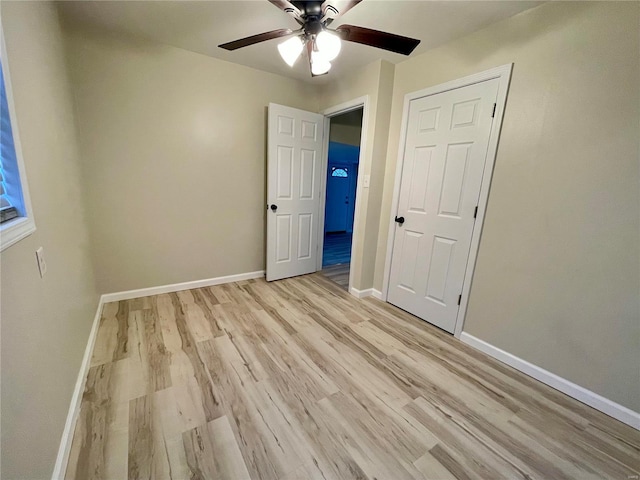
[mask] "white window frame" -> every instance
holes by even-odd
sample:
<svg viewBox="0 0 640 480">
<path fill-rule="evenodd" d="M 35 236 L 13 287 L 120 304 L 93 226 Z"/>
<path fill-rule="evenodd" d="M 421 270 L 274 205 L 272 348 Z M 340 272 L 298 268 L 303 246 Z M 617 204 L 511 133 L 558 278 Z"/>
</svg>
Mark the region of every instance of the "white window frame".
<svg viewBox="0 0 640 480">
<path fill-rule="evenodd" d="M 4 78 L 9 113 L 15 149 L 17 166 L 19 175 L 25 215 L 15 218 L 0 225 L 0 251 L 2 251 L 33 233 L 36 229 L 35 221 L 30 199 L 26 171 L 23 159 L 22 150 L 16 117 L 15 106 L 13 100 L 13 93 L 3 29 L 0 24 L 0 34 L 2 71 Z"/>
</svg>

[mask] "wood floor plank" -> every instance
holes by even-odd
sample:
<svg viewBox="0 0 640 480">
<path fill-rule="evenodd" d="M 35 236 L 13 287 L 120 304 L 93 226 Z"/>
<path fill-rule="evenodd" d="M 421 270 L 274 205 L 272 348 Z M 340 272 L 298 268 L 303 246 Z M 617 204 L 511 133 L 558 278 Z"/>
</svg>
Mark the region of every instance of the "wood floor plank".
<svg viewBox="0 0 640 480">
<path fill-rule="evenodd" d="M 128 445 L 129 431 L 128 427 L 129 423 L 129 401 L 118 402 L 114 407 L 114 412 L 109 426 L 107 430 L 105 442 L 105 455 L 104 478 L 125 479 L 128 475 Z"/>
<path fill-rule="evenodd" d="M 171 386 L 170 363 L 170 356 L 165 346 L 160 323 L 155 307 L 151 309 L 142 310 L 141 314 L 135 317 L 140 326 L 139 331 L 144 337 L 144 343 L 146 347 L 146 367 L 148 371 L 147 377 L 149 381 L 151 391 L 153 392 L 167 388 Z"/>
<path fill-rule="evenodd" d="M 154 448 L 165 451 L 160 456 L 161 460 L 160 464 L 161 468 L 156 473 L 159 478 L 177 479 L 188 478 L 189 472 L 185 452 L 183 448 L 182 433 L 192 427 L 206 422 L 201 405 L 196 404 L 201 395 L 191 390 L 186 393 L 187 401 L 181 385 L 174 386 L 151 394 L 152 402 L 153 434 Z"/>
<path fill-rule="evenodd" d="M 474 437 L 462 435 L 450 426 L 437 409 L 431 409 L 431 405 L 419 401 L 423 398 L 419 398 L 409 404 L 405 408 L 414 418 L 430 430 L 441 442 L 429 451 L 448 469 L 458 477 L 463 471 L 465 477 L 482 479 L 487 478 L 495 479 L 526 478 L 510 466 L 505 464 L 500 459 L 490 457 L 485 445 L 480 444 Z M 448 458 L 448 463 L 441 462 L 441 458 Z M 455 469 L 451 469 L 449 465 L 455 465 Z M 444 457 L 438 457 L 439 452 Z M 444 451 L 440 452 L 441 447 Z"/>
<path fill-rule="evenodd" d="M 313 352 L 314 361 L 318 366 L 331 372 L 331 379 L 344 391 L 349 392 L 360 390 L 380 399 L 386 406 L 403 406 L 413 398 L 394 382 L 390 382 L 385 374 L 381 372 L 365 358 L 359 355 L 337 340 L 328 332 L 322 329 L 314 322 L 314 326 L 305 330 L 296 336 L 301 345 L 306 345 L 306 352 Z M 359 372 L 356 378 L 353 372 Z"/>
<path fill-rule="evenodd" d="M 151 302 L 155 298 L 151 296 L 141 297 L 132 299 L 128 301 L 129 311 L 142 310 L 148 309 L 152 308 Z"/>
<path fill-rule="evenodd" d="M 493 389 L 505 404 L 510 404 L 513 411 L 517 411 L 519 405 L 524 405 L 543 416 L 552 415 L 559 421 L 565 423 L 566 427 L 580 431 L 586 427 L 589 421 L 571 408 L 572 402 L 566 403 L 568 397 L 498 362 L 463 344 L 454 344 L 452 338 L 447 337 L 440 331 L 423 330 L 425 322 L 413 319 L 406 323 L 388 316 L 389 325 L 372 318 L 371 323 L 398 339 L 401 339 L 407 348 L 445 364 L 454 374 L 474 383 L 483 390 Z M 473 368 L 479 360 L 485 363 L 481 369 Z M 585 407 L 581 404 L 575 408 Z"/>
<path fill-rule="evenodd" d="M 118 331 L 118 321 L 116 317 L 118 310 L 118 302 L 104 304 L 102 312 L 94 349 L 92 353 L 91 366 L 101 365 L 113 361 L 114 353 L 118 341 L 117 337 Z"/>
<path fill-rule="evenodd" d="M 593 447 L 577 444 L 573 440 L 573 435 L 568 432 L 558 428 L 558 425 L 548 418 L 539 417 L 523 408 L 509 420 L 510 424 L 525 436 L 543 446 L 559 457 L 578 466 L 584 471 L 597 478 L 626 478 L 635 472 L 631 469 L 620 464 Z"/>
<path fill-rule="evenodd" d="M 206 290 L 200 289 L 190 290 L 194 299 L 194 305 L 197 306 L 208 323 L 209 329 L 208 329 L 214 337 L 219 337 L 224 335 L 224 333 L 215 315 L 214 315 L 212 307 L 218 304 L 218 302 L 213 295 L 207 295 Z"/>
<path fill-rule="evenodd" d="M 406 428 L 397 418 L 380 408 L 365 395 L 355 392 L 348 396 L 341 391 L 329 397 L 330 403 L 347 419 L 351 422 L 358 425 L 366 437 L 374 439 L 388 451 L 393 453 L 395 457 L 405 460 L 406 464 L 414 462 L 433 445 L 429 439 L 415 435 L 416 430 Z"/>
<path fill-rule="evenodd" d="M 317 403 L 324 422 L 331 425 L 335 435 L 339 436 L 343 448 L 368 478 L 393 478 L 399 480 L 413 480 L 414 476 L 404 467 L 398 458 L 394 457 L 393 453 L 384 448 L 388 446 L 373 436 L 371 431 L 367 430 L 358 422 L 339 411 L 338 406 L 328 398 L 326 398 Z M 415 468 L 411 463 L 408 467 L 413 470 Z"/>
<path fill-rule="evenodd" d="M 150 396 L 145 395 L 130 401 L 129 439 L 128 479 L 151 479 L 155 477 L 157 472 L 158 456 L 158 452 L 154 443 L 152 430 L 153 428 L 151 406 L 152 401 Z"/>
<path fill-rule="evenodd" d="M 188 326 L 188 319 L 178 296 L 174 294 L 169 294 L 173 305 L 176 326 L 182 341 L 182 348 L 188 358 L 193 370 L 193 375 L 198 385 L 202 403 L 207 421 L 211 421 L 223 415 L 221 404 L 222 400 L 214 383 L 205 365 L 199 355 L 197 348 L 195 339 Z"/>
<path fill-rule="evenodd" d="M 154 397 L 158 405 L 164 430 L 167 431 L 168 436 L 175 437 L 181 437 L 182 433 L 189 430 L 205 424 L 207 421 L 199 385 L 193 376 L 183 383 L 175 384 L 170 388 L 155 393 Z"/>
<path fill-rule="evenodd" d="M 113 361 L 121 360 L 129 355 L 129 313 L 130 309 L 129 305 L 131 301 L 127 300 L 124 300 L 119 302 L 116 315 L 117 325 L 117 335 L 116 346 L 113 357 Z"/>
<path fill-rule="evenodd" d="M 250 472 L 252 478 L 269 479 L 284 475 L 287 471 L 286 465 L 281 465 L 277 450 L 273 449 L 269 432 L 262 421 L 258 421 L 259 413 L 253 408 L 245 390 L 241 388 L 240 379 L 233 376 L 233 372 L 227 368 L 216 349 L 214 341 L 209 340 L 198 344 L 198 351 L 212 379 L 220 393 L 223 403 L 219 408 L 232 419 L 233 431 L 242 453 L 246 466 Z"/>
<path fill-rule="evenodd" d="M 156 297 L 156 307 L 164 344 L 167 351 L 171 353 L 183 352 L 182 343 L 182 339 L 176 323 L 174 308 L 171 297 L 167 294 L 162 294 L 157 296 Z"/>
<path fill-rule="evenodd" d="M 377 461 L 369 461 L 365 463 L 358 462 L 369 477 L 382 478 L 410 479 L 415 478 L 413 461 L 420 456 L 415 451 L 425 452 L 419 443 L 412 443 L 410 439 L 406 441 L 407 436 L 388 419 L 378 417 L 373 422 L 371 416 L 354 405 L 350 399 L 340 392 L 318 402 L 326 416 L 332 419 L 332 423 L 338 423 L 348 427 L 348 431 L 357 439 L 357 445 L 365 452 L 368 459 L 377 459 Z"/>
<path fill-rule="evenodd" d="M 570 398 L 459 342 L 448 334 L 388 304 L 374 299 L 358 300 L 321 273 L 269 283 L 259 279 L 104 304 L 65 477 L 77 480 L 135 478 L 162 479 L 211 478 L 283 480 L 332 479 L 424 480 L 479 479 L 589 480 L 633 478 L 640 470 L 640 432 Z"/>
<path fill-rule="evenodd" d="M 243 459 L 227 417 L 223 416 L 205 425 L 188 431 L 183 434 L 184 447 L 190 472 L 190 478 L 202 480 L 212 479 L 229 480 L 250 480 L 250 476 Z"/>
<path fill-rule="evenodd" d="M 369 478 L 364 469 L 374 462 L 360 446 L 357 440 L 345 425 L 331 421 L 326 414 L 318 405 L 312 404 L 303 405 L 302 410 L 294 404 L 302 400 L 283 396 L 281 400 L 289 405 L 291 411 L 306 439 L 307 443 L 313 452 L 313 461 L 324 477 L 329 478 L 351 479 L 364 480 Z"/>
<path fill-rule="evenodd" d="M 126 478 L 128 429 L 128 398 L 129 394 L 127 372 L 127 358 L 119 361 L 100 365 L 90 368 L 83 396 L 81 411 L 77 422 L 68 463 L 76 464 L 76 468 L 69 474 L 69 478 Z"/>
<path fill-rule="evenodd" d="M 415 467 L 418 469 L 425 480 L 457 480 L 453 473 L 447 470 L 429 451 L 414 462 Z"/>
</svg>

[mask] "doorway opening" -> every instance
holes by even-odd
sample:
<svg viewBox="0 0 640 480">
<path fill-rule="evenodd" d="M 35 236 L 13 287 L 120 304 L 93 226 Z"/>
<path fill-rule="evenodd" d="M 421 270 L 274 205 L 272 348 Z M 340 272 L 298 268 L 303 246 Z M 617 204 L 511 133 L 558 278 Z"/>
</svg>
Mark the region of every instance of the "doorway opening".
<svg viewBox="0 0 640 480">
<path fill-rule="evenodd" d="M 358 172 L 362 131 L 363 107 L 352 110 L 329 118 L 329 134 L 328 157 L 326 176 L 326 185 L 324 221 L 324 236 L 322 262 L 322 273 L 347 291 L 349 286 L 352 240 L 353 234 Z"/>
</svg>

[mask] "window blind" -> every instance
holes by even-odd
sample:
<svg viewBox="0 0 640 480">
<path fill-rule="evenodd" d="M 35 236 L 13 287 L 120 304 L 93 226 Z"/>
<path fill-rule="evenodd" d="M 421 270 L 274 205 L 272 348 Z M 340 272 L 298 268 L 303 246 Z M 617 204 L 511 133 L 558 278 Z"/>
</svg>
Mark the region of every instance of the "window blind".
<svg viewBox="0 0 640 480">
<path fill-rule="evenodd" d="M 5 86 L 4 75 L 0 62 L 0 223 L 8 221 L 19 216 L 22 199 L 21 187 L 17 165 L 16 154 Z"/>
</svg>

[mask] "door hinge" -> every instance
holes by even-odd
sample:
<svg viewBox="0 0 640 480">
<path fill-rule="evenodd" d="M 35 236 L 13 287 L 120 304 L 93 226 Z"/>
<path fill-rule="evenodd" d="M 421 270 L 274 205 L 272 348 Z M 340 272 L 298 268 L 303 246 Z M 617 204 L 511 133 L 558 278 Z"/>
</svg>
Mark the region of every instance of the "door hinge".
<svg viewBox="0 0 640 480">
<path fill-rule="evenodd" d="M 458 300 L 458 306 L 460 306 L 461 302 L 461 297 L 462 297 L 460 293 Z"/>
<path fill-rule="evenodd" d="M 493 108 L 493 110 L 491 115 L 492 119 L 495 115 L 496 110 L 497 106 L 497 103 L 494 103 Z"/>
<path fill-rule="evenodd" d="M 477 218 L 478 208 L 478 206 L 476 206 L 474 211 L 474 215 L 473 217 L 474 219 Z"/>
</svg>

